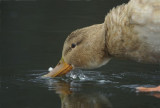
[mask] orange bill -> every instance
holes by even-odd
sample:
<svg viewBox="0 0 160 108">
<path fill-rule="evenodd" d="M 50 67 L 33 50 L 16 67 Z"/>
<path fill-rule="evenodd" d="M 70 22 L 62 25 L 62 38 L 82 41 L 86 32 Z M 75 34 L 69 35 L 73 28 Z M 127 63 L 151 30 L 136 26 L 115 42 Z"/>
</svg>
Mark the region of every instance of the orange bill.
<svg viewBox="0 0 160 108">
<path fill-rule="evenodd" d="M 53 70 L 52 70 L 47 74 L 43 76 L 46 77 L 55 77 L 64 75 L 70 71 L 70 69 L 71 71 L 73 67 L 65 62 L 63 59 L 63 57 Z"/>
</svg>

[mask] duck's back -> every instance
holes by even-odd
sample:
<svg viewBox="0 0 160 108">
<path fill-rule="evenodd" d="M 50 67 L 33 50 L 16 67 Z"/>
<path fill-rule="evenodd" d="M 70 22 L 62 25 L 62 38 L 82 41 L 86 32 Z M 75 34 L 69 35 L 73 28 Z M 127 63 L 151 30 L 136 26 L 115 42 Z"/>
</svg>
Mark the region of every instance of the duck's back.
<svg viewBox="0 0 160 108">
<path fill-rule="evenodd" d="M 150 56 L 152 62 L 160 62 L 160 0 L 132 0 L 129 2 L 129 6 L 131 6 L 131 9 L 130 14 L 131 12 L 130 24 L 133 24 L 134 26 L 134 30 L 137 34 L 141 41 L 145 43 L 143 44 L 146 45 L 148 56 Z"/>
<path fill-rule="evenodd" d="M 128 4 L 120 6 L 115 9 L 114 9 L 110 12 L 111 13 L 113 18 L 114 16 L 113 14 L 117 12 L 118 13 L 119 12 L 119 19 L 118 18 L 114 21 L 111 22 L 117 22 L 115 23 L 119 30 L 117 30 L 116 35 L 117 36 L 113 36 L 114 34 L 112 33 L 112 37 L 110 34 L 109 38 L 108 38 L 110 42 L 108 42 L 109 47 L 113 46 L 117 43 L 119 43 L 120 44 L 116 46 L 118 50 L 113 51 L 113 48 L 109 49 L 111 53 L 116 56 L 116 54 L 121 57 L 125 56 L 124 57 L 133 59 L 137 61 L 147 62 L 158 63 L 160 62 L 160 0 L 131 0 Z M 120 10 L 126 14 L 124 14 L 120 13 L 119 10 Z M 106 18 L 106 20 L 104 21 L 106 21 L 110 18 Z M 114 44 L 111 42 L 115 41 Z M 109 24 L 112 25 L 114 24 Z"/>
</svg>

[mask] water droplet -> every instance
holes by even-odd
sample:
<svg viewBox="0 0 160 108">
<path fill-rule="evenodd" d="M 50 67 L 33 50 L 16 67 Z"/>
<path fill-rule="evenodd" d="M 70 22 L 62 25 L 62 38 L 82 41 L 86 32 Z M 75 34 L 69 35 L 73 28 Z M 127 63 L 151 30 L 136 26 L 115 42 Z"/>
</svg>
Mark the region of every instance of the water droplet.
<svg viewBox="0 0 160 108">
<path fill-rule="evenodd" d="M 52 71 L 53 69 L 54 68 L 50 67 L 49 66 L 48 71 Z"/>
<path fill-rule="evenodd" d="M 79 75 L 79 79 L 82 80 L 84 80 L 88 78 L 82 73 Z"/>
<path fill-rule="evenodd" d="M 78 78 L 76 77 L 78 76 L 71 73 L 70 77 L 74 79 Z"/>
</svg>

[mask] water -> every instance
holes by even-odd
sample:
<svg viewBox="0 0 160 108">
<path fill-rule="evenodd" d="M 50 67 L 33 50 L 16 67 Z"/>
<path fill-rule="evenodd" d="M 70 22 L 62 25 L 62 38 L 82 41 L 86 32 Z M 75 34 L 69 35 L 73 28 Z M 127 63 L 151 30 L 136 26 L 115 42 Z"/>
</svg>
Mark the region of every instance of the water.
<svg viewBox="0 0 160 108">
<path fill-rule="evenodd" d="M 54 78 L 42 78 L 41 76 L 48 73 L 48 68 L 56 65 L 61 57 L 61 52 L 65 38 L 72 31 L 76 29 L 98 23 L 102 23 L 105 15 L 112 7 L 122 3 L 122 1 L 102 0 L 73 0 L 35 1 L 19 1 L 13 0 L 11 1 L 1 1 L 1 22 L 0 33 L 2 36 L 1 40 L 0 77 L 0 108 L 73 108 L 160 108 L 160 98 L 158 98 L 160 93 L 138 93 L 135 88 L 139 86 L 153 87 L 159 85 L 160 85 L 160 66 L 151 64 L 142 64 L 131 61 L 114 59 L 105 66 L 94 70 L 75 70 L 62 77 Z"/>
</svg>

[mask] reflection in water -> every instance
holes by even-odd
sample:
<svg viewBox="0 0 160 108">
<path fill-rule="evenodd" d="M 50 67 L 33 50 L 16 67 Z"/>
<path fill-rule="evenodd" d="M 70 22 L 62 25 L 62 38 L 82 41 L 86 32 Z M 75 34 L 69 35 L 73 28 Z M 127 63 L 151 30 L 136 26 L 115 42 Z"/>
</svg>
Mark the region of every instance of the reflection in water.
<svg viewBox="0 0 160 108">
<path fill-rule="evenodd" d="M 55 89 L 56 93 L 58 93 L 61 99 L 61 108 L 112 108 L 112 106 L 108 100 L 107 97 L 104 96 L 103 93 L 98 93 L 93 91 L 95 90 L 92 90 L 92 92 L 82 93 L 80 89 L 72 89 L 71 86 L 71 82 L 59 81 L 55 82 L 53 82 L 53 85 Z"/>
<path fill-rule="evenodd" d="M 107 98 L 108 96 L 105 90 L 104 92 L 104 87 L 99 85 L 101 85 L 115 83 L 108 79 L 107 81 L 107 76 L 101 75 L 100 73 L 102 72 L 94 71 L 90 71 L 74 70 L 67 74 L 66 76 L 57 78 L 49 78 L 45 80 L 47 84 L 49 90 L 54 91 L 58 94 L 61 100 L 61 108 L 112 108 L 112 106 L 108 99 Z M 96 77 L 95 75 L 96 73 Z M 94 87 L 93 85 L 94 83 Z"/>
<path fill-rule="evenodd" d="M 157 98 L 160 98 L 160 93 L 152 93 L 151 96 L 153 96 Z"/>
<path fill-rule="evenodd" d="M 42 78 L 40 77 L 47 73 L 46 70 L 39 70 L 37 71 L 33 70 L 29 76 L 27 73 L 27 75 L 31 82 L 38 83 L 36 86 L 45 87 L 46 93 L 50 92 L 52 94 L 53 94 L 52 98 L 51 98 L 46 101 L 51 101 L 59 100 L 57 101 L 59 105 L 60 106 L 55 105 L 55 102 L 54 104 L 49 106 L 54 106 L 54 108 L 67 108 L 112 108 L 112 104 L 114 108 L 130 108 L 131 105 L 134 105 L 136 107 L 147 108 L 151 107 L 160 108 L 159 103 L 159 97 L 160 97 L 159 93 L 136 93 L 136 87 L 141 86 L 151 87 L 156 86 L 155 82 L 159 83 L 159 74 L 155 75 L 156 74 L 152 74 L 152 75 L 148 72 L 143 73 L 131 71 L 113 72 L 112 70 L 104 71 L 106 72 L 100 71 L 93 71 L 75 70 L 63 77 L 51 78 Z M 45 93 L 44 91 L 39 91 L 40 95 L 43 92 Z M 153 80 L 148 80 L 149 78 Z M 149 105 L 145 103 L 150 103 Z M 56 95 L 54 95 L 55 91 Z M 58 97 L 57 99 L 57 95 L 58 93 Z M 155 97 L 157 98 L 153 98 L 153 96 Z M 26 87 L 26 82 L 25 85 Z"/>
</svg>

